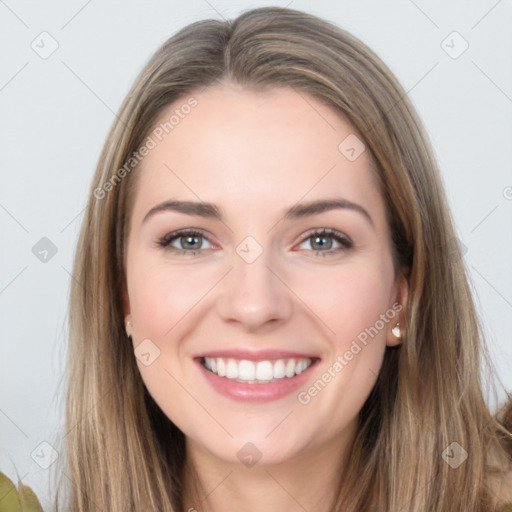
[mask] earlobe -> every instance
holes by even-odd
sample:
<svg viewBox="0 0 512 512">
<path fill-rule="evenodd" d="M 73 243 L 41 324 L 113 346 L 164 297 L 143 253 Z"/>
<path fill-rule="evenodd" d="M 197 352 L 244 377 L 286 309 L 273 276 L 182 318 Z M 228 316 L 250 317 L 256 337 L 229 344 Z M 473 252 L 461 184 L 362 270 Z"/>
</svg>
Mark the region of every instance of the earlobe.
<svg viewBox="0 0 512 512">
<path fill-rule="evenodd" d="M 407 279 L 403 272 L 401 272 L 396 283 L 397 288 L 395 297 L 396 297 L 393 307 L 394 310 L 398 312 L 397 316 L 390 321 L 386 338 L 386 344 L 389 346 L 396 346 L 402 344 L 404 339 L 406 308 L 408 301 L 409 284 Z"/>
<path fill-rule="evenodd" d="M 128 294 L 125 288 L 124 290 L 123 288 L 122 295 L 123 315 L 125 316 L 130 314 L 130 307 Z"/>
<path fill-rule="evenodd" d="M 396 346 L 402 343 L 402 333 L 401 329 L 400 324 L 401 323 L 397 322 L 396 323 L 391 329 L 389 334 L 388 332 L 387 341 L 387 345 L 390 346 Z"/>
<path fill-rule="evenodd" d="M 130 338 L 132 335 L 132 328 L 133 328 L 131 320 L 131 314 L 130 314 L 126 316 L 125 317 L 125 328 L 127 336 L 128 337 Z"/>
<path fill-rule="evenodd" d="M 125 326 L 126 333 L 128 337 L 132 337 L 132 328 L 131 315 L 128 295 L 126 291 L 127 290 L 123 290 L 122 295 L 123 310 Z"/>
</svg>

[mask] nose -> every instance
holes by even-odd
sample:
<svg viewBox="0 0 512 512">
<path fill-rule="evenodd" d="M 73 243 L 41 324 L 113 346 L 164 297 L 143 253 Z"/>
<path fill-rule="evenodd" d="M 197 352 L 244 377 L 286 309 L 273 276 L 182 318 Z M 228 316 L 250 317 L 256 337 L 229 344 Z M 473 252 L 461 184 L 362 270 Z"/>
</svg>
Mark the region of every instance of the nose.
<svg viewBox="0 0 512 512">
<path fill-rule="evenodd" d="M 254 261 L 250 264 L 237 254 L 233 254 L 233 268 L 226 277 L 221 294 L 218 298 L 217 309 L 224 322 L 238 323 L 247 332 L 260 331 L 283 324 L 291 317 L 293 309 L 293 294 L 277 271 L 273 267 L 271 259 L 265 251 Z"/>
</svg>

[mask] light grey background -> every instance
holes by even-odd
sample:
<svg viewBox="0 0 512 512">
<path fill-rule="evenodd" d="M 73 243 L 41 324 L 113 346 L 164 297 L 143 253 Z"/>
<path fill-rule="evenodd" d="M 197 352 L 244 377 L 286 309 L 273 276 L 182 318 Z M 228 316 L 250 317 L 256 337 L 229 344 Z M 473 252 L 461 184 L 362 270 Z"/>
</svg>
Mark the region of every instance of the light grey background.
<svg viewBox="0 0 512 512">
<path fill-rule="evenodd" d="M 195 20 L 206 18 L 232 18 L 248 8 L 269 5 L 288 6 L 322 16 L 353 33 L 378 53 L 400 79 L 423 119 L 439 161 L 468 267 L 494 359 L 506 388 L 512 391 L 512 57 L 512 2 L 505 0 L 453 1 L 397 0 L 382 2 L 375 0 L 330 1 L 242 2 L 216 0 L 125 2 L 119 0 L 48 2 L 0 0 L 0 137 L 1 145 L 0 220 L 2 232 L 0 270 L 1 351 L 0 368 L 0 469 L 15 480 L 17 471 L 24 482 L 32 486 L 47 507 L 49 502 L 48 477 L 51 470 L 41 468 L 30 455 L 36 453 L 48 462 L 49 446 L 39 444 L 46 441 L 56 447 L 62 437 L 63 407 L 62 376 L 67 334 L 66 319 L 72 257 L 86 201 L 86 194 L 101 148 L 114 115 L 138 72 L 157 47 L 178 29 Z M 43 263 L 31 250 L 42 237 L 50 238 L 58 252 Z M 54 43 L 59 45 L 54 54 L 42 59 Z M 453 59 L 464 47 L 464 39 L 470 47 Z"/>
</svg>

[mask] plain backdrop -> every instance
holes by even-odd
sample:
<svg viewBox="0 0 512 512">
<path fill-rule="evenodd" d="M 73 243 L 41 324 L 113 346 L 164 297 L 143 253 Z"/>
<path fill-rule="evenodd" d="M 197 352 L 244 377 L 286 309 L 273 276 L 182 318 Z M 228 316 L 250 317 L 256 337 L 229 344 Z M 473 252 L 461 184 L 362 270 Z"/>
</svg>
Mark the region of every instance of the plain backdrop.
<svg viewBox="0 0 512 512">
<path fill-rule="evenodd" d="M 90 183 L 104 139 L 123 98 L 141 68 L 160 44 L 183 26 L 203 18 L 232 18 L 248 8 L 272 5 L 287 6 L 324 17 L 353 33 L 370 46 L 396 74 L 422 117 L 440 165 L 490 349 L 505 387 L 512 391 L 512 57 L 512 2 L 505 0 L 439 1 L 318 0 L 313 3 L 300 0 L 274 2 L 214 0 L 124 2 L 120 0 L 22 1 L 0 0 L 0 219 L 1 229 L 0 284 L 1 335 L 0 382 L 0 469 L 15 480 L 17 474 L 38 493 L 45 507 L 49 502 L 49 468 L 40 467 L 36 454 L 51 463 L 50 445 L 63 434 L 63 390 L 61 382 L 66 352 L 68 297 L 75 246 Z"/>
</svg>

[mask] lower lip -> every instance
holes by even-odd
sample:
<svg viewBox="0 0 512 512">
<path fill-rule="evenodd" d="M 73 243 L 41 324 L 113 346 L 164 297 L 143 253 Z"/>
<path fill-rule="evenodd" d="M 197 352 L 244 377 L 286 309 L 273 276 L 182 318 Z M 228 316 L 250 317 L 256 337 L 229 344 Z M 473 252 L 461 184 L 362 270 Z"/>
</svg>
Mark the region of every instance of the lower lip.
<svg viewBox="0 0 512 512">
<path fill-rule="evenodd" d="M 304 385 L 310 375 L 310 370 L 320 361 L 316 358 L 309 367 L 300 374 L 290 378 L 285 378 L 264 384 L 251 384 L 243 383 L 223 377 L 221 377 L 205 368 L 200 360 L 196 360 L 202 373 L 206 379 L 217 392 L 224 396 L 237 401 L 249 402 L 268 402 L 280 399 L 294 392 Z"/>
</svg>

